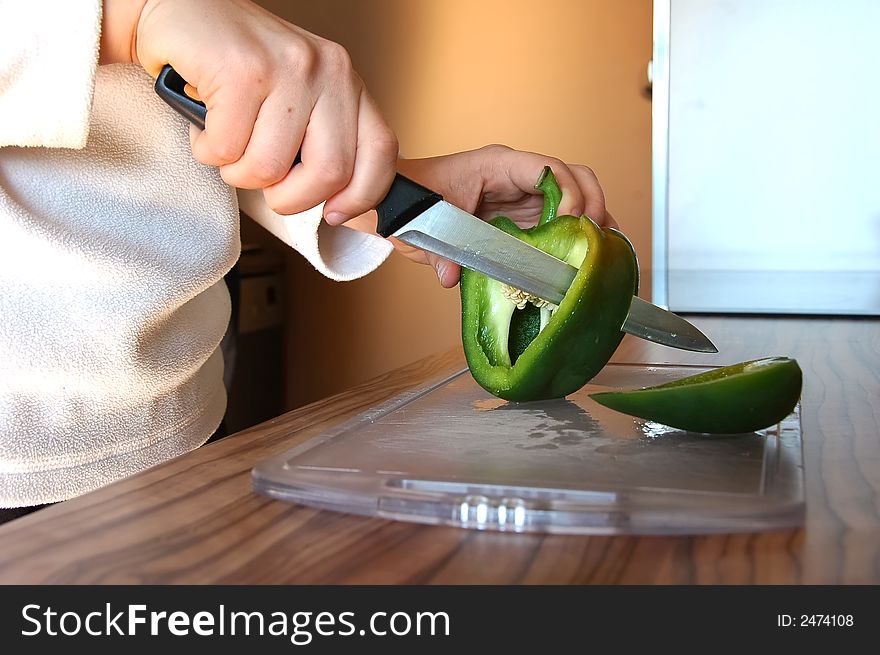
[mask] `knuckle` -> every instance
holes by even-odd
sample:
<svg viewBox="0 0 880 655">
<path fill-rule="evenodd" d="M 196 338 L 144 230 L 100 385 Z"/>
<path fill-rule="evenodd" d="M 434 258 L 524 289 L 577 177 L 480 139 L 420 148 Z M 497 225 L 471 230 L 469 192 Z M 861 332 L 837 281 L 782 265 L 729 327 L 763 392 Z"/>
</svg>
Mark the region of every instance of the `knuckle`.
<svg viewBox="0 0 880 655">
<path fill-rule="evenodd" d="M 369 146 L 383 161 L 393 161 L 397 159 L 399 152 L 399 142 L 395 133 L 390 128 L 386 127 L 378 132 L 370 141 Z"/>
<path fill-rule="evenodd" d="M 319 66 L 320 56 L 316 48 L 312 43 L 299 39 L 293 39 L 287 43 L 279 53 L 283 67 L 290 72 L 296 77 L 300 75 L 310 78 L 314 75 Z"/>
<path fill-rule="evenodd" d="M 499 158 L 513 152 L 513 148 L 502 144 L 493 143 L 482 147 L 480 149 L 486 156 Z"/>
<path fill-rule="evenodd" d="M 289 213 L 285 205 L 281 202 L 277 200 L 266 198 L 266 204 L 270 210 L 277 214 L 282 215 L 288 215 Z"/>
<path fill-rule="evenodd" d="M 233 140 L 218 139 L 220 140 L 212 140 L 208 143 L 204 152 L 205 164 L 221 166 L 231 164 L 239 160 L 242 154 L 242 150 Z"/>
<path fill-rule="evenodd" d="M 224 166 L 220 166 L 219 169 L 220 175 L 223 181 L 230 186 L 243 189 L 248 188 L 244 182 L 236 173 L 234 169 Z"/>
<path fill-rule="evenodd" d="M 564 162 L 560 159 L 555 157 L 548 157 L 547 164 L 557 175 L 568 173 L 570 172 L 570 167 Z"/>
<path fill-rule="evenodd" d="M 484 146 L 474 151 L 477 161 L 477 169 L 484 178 L 496 177 L 506 166 L 507 157 L 513 152 L 513 148 L 501 144 L 493 143 Z"/>
<path fill-rule="evenodd" d="M 325 41 L 322 47 L 321 57 L 324 64 L 333 72 L 337 74 L 349 75 L 353 73 L 353 67 L 351 58 L 346 48 L 339 44 L 331 41 Z"/>
<path fill-rule="evenodd" d="M 278 214 L 283 215 L 289 215 L 295 212 L 295 204 L 282 194 L 264 190 L 263 193 L 265 202 L 269 209 Z"/>
<path fill-rule="evenodd" d="M 381 197 L 377 194 L 370 195 L 370 189 L 353 189 L 346 192 L 344 197 L 338 196 L 340 199 L 336 205 L 347 214 L 353 216 L 359 215 L 375 207 L 381 201 Z"/>
<path fill-rule="evenodd" d="M 593 169 L 585 165 L 581 164 L 577 164 L 572 167 L 581 171 L 587 175 L 594 180 L 598 181 L 597 175 L 595 173 Z"/>
<path fill-rule="evenodd" d="M 351 165 L 347 162 L 341 159 L 325 159 L 318 162 L 315 171 L 318 176 L 318 184 L 324 187 L 331 188 L 337 191 L 343 187 L 350 180 L 352 169 Z"/>
<path fill-rule="evenodd" d="M 256 160 L 254 164 L 250 167 L 249 173 L 253 180 L 261 186 L 267 186 L 281 180 L 286 175 L 289 170 L 288 164 L 277 157 L 267 156 L 263 156 Z"/>
</svg>

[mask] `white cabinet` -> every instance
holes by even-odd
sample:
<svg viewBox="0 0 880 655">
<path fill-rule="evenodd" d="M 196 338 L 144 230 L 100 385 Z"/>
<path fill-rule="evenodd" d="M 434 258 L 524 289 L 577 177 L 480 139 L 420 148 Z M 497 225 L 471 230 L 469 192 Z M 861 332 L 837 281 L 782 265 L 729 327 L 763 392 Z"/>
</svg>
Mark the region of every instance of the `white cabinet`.
<svg viewBox="0 0 880 655">
<path fill-rule="evenodd" d="M 834 314 L 880 314 L 880 6 L 879 0 L 655 0 L 655 49 L 653 67 L 653 177 L 654 301 L 675 311 Z"/>
</svg>

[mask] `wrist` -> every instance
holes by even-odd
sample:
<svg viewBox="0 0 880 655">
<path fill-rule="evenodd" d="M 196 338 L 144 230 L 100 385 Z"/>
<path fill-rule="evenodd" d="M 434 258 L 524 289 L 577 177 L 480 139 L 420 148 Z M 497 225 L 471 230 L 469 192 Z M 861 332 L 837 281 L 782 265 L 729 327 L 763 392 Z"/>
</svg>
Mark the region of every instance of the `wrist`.
<svg viewBox="0 0 880 655">
<path fill-rule="evenodd" d="M 128 63 L 137 63 L 136 42 L 137 28 L 141 13 L 147 0 L 104 0 L 103 4 L 99 64 Z"/>
</svg>

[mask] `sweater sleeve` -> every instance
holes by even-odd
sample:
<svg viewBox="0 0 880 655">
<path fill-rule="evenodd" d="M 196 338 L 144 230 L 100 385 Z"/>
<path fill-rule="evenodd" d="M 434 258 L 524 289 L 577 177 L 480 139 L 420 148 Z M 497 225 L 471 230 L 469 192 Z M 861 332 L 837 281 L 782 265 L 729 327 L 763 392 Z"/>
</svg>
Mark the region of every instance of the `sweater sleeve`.
<svg viewBox="0 0 880 655">
<path fill-rule="evenodd" d="M 0 145 L 82 148 L 86 142 L 100 43 L 102 0 L 0 0 L 0 122 Z"/>
<path fill-rule="evenodd" d="M 378 236 L 354 230 L 345 226 L 330 226 L 322 220 L 323 204 L 301 213 L 293 215 L 280 215 L 271 210 L 265 202 L 261 190 L 237 190 L 241 210 L 270 232 L 304 256 L 319 272 L 331 279 L 338 281 L 348 281 L 362 277 L 372 272 L 387 259 L 393 250 L 391 242 Z"/>
</svg>

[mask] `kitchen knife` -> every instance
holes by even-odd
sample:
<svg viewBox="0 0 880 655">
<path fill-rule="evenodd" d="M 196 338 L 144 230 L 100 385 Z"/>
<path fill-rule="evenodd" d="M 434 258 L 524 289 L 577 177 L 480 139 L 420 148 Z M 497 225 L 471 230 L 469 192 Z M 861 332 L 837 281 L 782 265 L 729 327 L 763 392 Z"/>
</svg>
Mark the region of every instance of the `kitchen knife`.
<svg viewBox="0 0 880 655">
<path fill-rule="evenodd" d="M 436 254 L 557 305 L 561 302 L 577 272 L 576 268 L 516 238 L 447 202 L 438 194 L 397 173 L 387 196 L 376 207 L 378 216 L 377 233 L 384 237 L 394 237 L 413 246 Z M 621 329 L 625 332 L 647 340 L 680 349 L 714 353 L 718 350 L 707 337 L 689 322 L 674 314 L 634 296 L 629 313 Z M 176 111 L 201 128 L 205 125 L 206 109 L 204 104 L 188 96 L 184 90 L 186 83 L 172 67 L 165 65 L 156 81 L 155 88 L 158 95 Z M 298 153 L 293 163 L 301 161 Z"/>
</svg>

